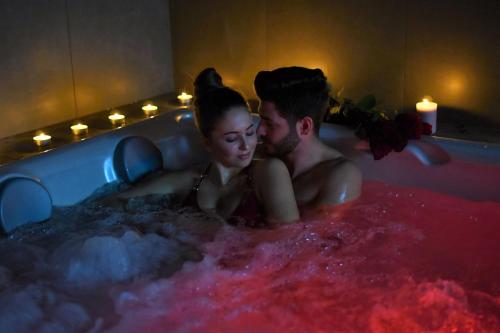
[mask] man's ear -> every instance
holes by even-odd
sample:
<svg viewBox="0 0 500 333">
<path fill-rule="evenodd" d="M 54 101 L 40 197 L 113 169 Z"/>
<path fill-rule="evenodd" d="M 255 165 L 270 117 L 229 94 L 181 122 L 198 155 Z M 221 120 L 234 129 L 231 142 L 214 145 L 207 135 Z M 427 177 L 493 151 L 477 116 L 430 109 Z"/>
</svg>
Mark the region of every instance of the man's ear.
<svg viewBox="0 0 500 333">
<path fill-rule="evenodd" d="M 308 116 L 302 118 L 297 121 L 297 130 L 300 136 L 306 136 L 310 135 L 314 133 L 314 123 L 312 118 Z"/>
</svg>

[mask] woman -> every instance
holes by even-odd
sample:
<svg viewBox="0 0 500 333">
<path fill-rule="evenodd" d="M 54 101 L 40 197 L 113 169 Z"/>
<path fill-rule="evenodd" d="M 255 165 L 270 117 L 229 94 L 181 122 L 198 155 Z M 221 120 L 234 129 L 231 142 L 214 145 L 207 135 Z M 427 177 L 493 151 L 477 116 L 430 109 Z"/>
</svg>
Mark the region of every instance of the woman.
<svg viewBox="0 0 500 333">
<path fill-rule="evenodd" d="M 270 223 L 292 222 L 300 218 L 296 203 L 289 173 L 283 162 L 278 159 L 271 159 L 252 161 L 257 142 L 256 130 L 246 102 L 240 93 L 223 85 L 220 75 L 212 68 L 207 68 L 200 73 L 195 81 L 195 123 L 213 160 L 200 170 L 193 170 L 166 174 L 137 188 L 128 191 L 120 197 L 132 197 L 150 194 L 166 194 L 173 193 L 181 196 L 186 204 L 194 206 L 208 213 L 215 213 L 226 220 L 243 219 L 251 223 L 262 221 Z"/>
</svg>

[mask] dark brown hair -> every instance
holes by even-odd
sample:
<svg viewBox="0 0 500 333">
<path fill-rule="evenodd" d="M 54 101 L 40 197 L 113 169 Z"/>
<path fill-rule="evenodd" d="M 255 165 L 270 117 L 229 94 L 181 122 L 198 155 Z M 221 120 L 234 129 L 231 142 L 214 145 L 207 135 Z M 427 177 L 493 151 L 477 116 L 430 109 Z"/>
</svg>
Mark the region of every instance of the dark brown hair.
<svg viewBox="0 0 500 333">
<path fill-rule="evenodd" d="M 284 67 L 269 71 L 262 71 L 257 74 L 254 83 L 255 90 L 259 98 L 263 101 L 273 102 L 280 113 L 291 125 L 296 123 L 296 121 L 304 117 L 308 116 L 313 119 L 316 134 L 318 134 L 323 117 L 329 106 L 329 95 L 330 89 L 326 78 L 321 69 L 310 69 L 302 67 Z"/>
<path fill-rule="evenodd" d="M 194 110 L 196 125 L 198 129 L 204 137 L 209 138 L 217 121 L 223 117 L 230 108 L 239 106 L 248 107 L 245 99 L 240 93 L 228 87 L 224 86 L 221 77 L 214 68 L 205 68 L 196 78 L 194 83 L 195 101 L 194 99 L 195 110 Z"/>
</svg>

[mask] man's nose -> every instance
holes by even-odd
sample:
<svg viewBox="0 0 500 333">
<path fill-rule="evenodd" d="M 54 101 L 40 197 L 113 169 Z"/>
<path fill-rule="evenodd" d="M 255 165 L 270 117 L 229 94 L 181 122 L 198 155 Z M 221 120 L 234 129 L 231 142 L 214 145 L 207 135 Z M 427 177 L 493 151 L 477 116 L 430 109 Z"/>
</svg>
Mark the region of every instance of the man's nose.
<svg viewBox="0 0 500 333">
<path fill-rule="evenodd" d="M 260 136 L 264 136 L 266 135 L 266 131 L 265 126 L 262 122 L 262 120 L 257 130 L 257 136 L 262 137 Z"/>
</svg>

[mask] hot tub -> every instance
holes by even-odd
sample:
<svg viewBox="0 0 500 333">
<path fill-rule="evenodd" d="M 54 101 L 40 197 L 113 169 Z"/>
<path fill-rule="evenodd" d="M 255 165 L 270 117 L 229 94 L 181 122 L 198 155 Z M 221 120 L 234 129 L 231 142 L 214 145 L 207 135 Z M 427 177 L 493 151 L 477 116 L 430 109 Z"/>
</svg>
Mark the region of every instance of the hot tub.
<svg viewBox="0 0 500 333">
<path fill-rule="evenodd" d="M 116 131 L 0 167 L 2 225 L 11 234 L 0 242 L 0 331 L 185 332 L 322 332 L 467 331 L 494 332 L 499 330 L 500 266 L 500 146 L 432 137 L 410 143 L 403 153 L 393 153 L 380 161 L 374 161 L 363 143 L 344 127 L 324 123 L 320 135 L 324 141 L 340 150 L 360 166 L 365 180 L 362 197 L 349 207 L 333 208 L 312 219 L 274 229 L 249 229 L 225 225 L 195 211 L 164 209 L 148 202 L 140 202 L 135 211 L 115 211 L 109 207 L 87 202 L 76 206 L 102 187 L 119 181 L 130 183 L 160 169 L 181 170 L 208 159 L 189 112 L 182 108 Z M 21 226 L 29 222 L 49 219 L 54 213 L 57 218 L 37 224 Z"/>
</svg>

